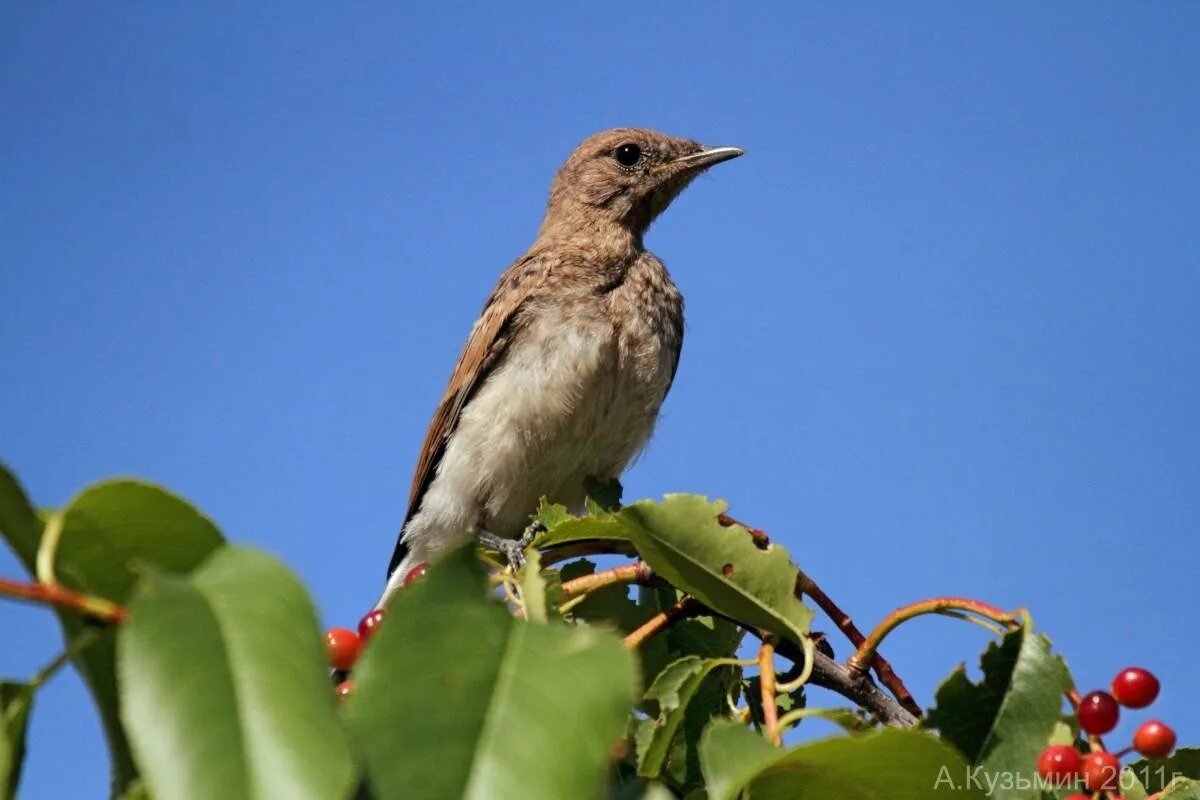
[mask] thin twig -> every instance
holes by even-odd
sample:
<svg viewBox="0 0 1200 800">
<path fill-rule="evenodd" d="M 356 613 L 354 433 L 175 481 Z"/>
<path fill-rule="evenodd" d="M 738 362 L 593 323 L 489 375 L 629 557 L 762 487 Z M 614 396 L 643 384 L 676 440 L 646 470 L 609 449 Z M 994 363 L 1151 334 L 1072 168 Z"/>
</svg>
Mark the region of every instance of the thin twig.
<svg viewBox="0 0 1200 800">
<path fill-rule="evenodd" d="M 650 583 L 655 576 L 645 561 L 638 561 L 632 564 L 618 566 L 569 580 L 562 584 L 563 595 L 567 598 L 571 598 L 594 591 L 607 586 L 625 583 L 643 585 Z"/>
<path fill-rule="evenodd" d="M 624 643 L 627 648 L 636 648 L 654 635 L 665 629 L 675 622 L 684 619 L 700 615 L 706 611 L 705 607 L 693 597 L 688 596 L 681 599 L 670 608 L 654 616 L 641 626 L 627 635 L 624 639 Z"/>
<path fill-rule="evenodd" d="M 77 636 L 69 642 L 68 646 L 49 663 L 41 669 L 28 681 L 28 685 L 35 689 L 42 685 L 56 674 L 69 662 L 101 638 L 101 629 L 93 627 L 84 630 Z"/>
<path fill-rule="evenodd" d="M 968 598 L 956 597 L 938 597 L 913 603 L 895 610 L 876 626 L 854 653 L 847 661 L 846 667 L 854 677 L 865 672 L 882 640 L 893 630 L 906 621 L 925 614 L 940 613 L 946 610 L 953 610 L 969 612 L 1011 627 L 1018 626 L 1023 615 L 1021 611 L 1009 612 L 986 603 Z"/>
</svg>

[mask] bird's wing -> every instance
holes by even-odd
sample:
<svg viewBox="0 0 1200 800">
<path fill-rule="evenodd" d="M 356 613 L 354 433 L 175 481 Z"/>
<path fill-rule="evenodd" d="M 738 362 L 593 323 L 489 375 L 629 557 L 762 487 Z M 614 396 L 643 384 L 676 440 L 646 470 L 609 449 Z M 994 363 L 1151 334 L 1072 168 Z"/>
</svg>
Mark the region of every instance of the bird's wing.
<svg viewBox="0 0 1200 800">
<path fill-rule="evenodd" d="M 434 477 L 448 442 L 456 428 L 464 408 L 476 390 L 481 387 L 512 339 L 514 323 L 518 313 L 534 292 L 549 277 L 549 265 L 540 264 L 536 253 L 532 252 L 524 256 L 506 270 L 488 299 L 479 318 L 475 323 L 429 426 L 420 451 L 411 487 L 405 526 L 418 511 L 420 504 Z M 407 551 L 403 526 L 388 571 L 389 577 L 402 560 Z"/>
</svg>

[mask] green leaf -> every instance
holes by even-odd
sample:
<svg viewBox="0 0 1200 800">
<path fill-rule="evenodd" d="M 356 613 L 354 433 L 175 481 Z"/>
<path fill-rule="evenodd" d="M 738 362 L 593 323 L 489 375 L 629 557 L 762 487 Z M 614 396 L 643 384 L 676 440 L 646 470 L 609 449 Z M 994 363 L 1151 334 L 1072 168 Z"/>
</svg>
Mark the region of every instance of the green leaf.
<svg viewBox="0 0 1200 800">
<path fill-rule="evenodd" d="M 1160 759 L 1141 759 L 1128 765 L 1125 770 L 1132 773 L 1150 794 L 1161 791 L 1176 778 L 1200 779 L 1200 748 L 1180 748 L 1168 757 Z"/>
<path fill-rule="evenodd" d="M 851 798 L 858 800 L 911 800 L 983 798 L 983 792 L 969 783 L 967 767 L 955 751 L 935 737 L 916 730 L 884 729 L 858 736 L 825 739 L 783 751 L 738 723 L 720 720 L 710 724 L 701 743 L 701 755 L 710 800 L 735 800 L 744 789 L 753 800 L 794 800 L 801 797 L 816 800 Z"/>
<path fill-rule="evenodd" d="M 620 508 L 623 487 L 616 478 L 602 481 L 590 476 L 584 479 L 584 487 L 586 495 L 586 504 L 589 514 L 596 515 L 602 515 L 616 512 Z"/>
<path fill-rule="evenodd" d="M 1070 675 L 1061 657 L 1052 655 L 1049 639 L 1033 633 L 1028 622 L 1023 628 L 1007 635 L 1001 643 L 991 643 L 981 658 L 983 681 L 977 684 L 971 682 L 962 666 L 944 682 L 937 692 L 937 705 L 924 723 L 925 727 L 939 730 L 945 740 L 958 748 L 972 764 L 980 767 L 981 780 L 995 782 L 991 796 L 1000 800 L 1016 800 L 1039 797 L 1035 768 L 1038 756 L 1059 728 L 1064 693 L 1072 687 Z"/>
<path fill-rule="evenodd" d="M 14 800 L 17 796 L 17 792 L 25 750 L 26 731 L 33 698 L 33 688 L 29 684 L 6 681 L 0 681 L 0 791 L 4 800 Z"/>
<path fill-rule="evenodd" d="M 42 530 L 42 523 L 28 501 L 25 493 L 13 474 L 0 462 L 0 532 L 27 569 L 32 573 Z"/>
<path fill-rule="evenodd" d="M 666 760 L 673 739 L 683 721 L 688 706 L 704 681 L 714 669 L 724 666 L 737 666 L 731 659 L 704 659 L 694 656 L 687 656 L 668 665 L 657 677 L 644 696 L 653 716 L 639 721 L 635 736 L 639 775 L 646 778 L 655 778 L 659 776 Z"/>
<path fill-rule="evenodd" d="M 421 582 L 401 592 L 355 670 L 355 692 L 347 701 L 348 718 L 365 757 L 369 784 L 376 797 L 471 798 L 478 800 L 587 798 L 598 796 L 603 790 L 614 743 L 622 737 L 637 681 L 634 658 L 612 634 L 595 628 L 532 624 L 515 619 L 485 594 L 485 581 L 472 547 L 440 558 Z"/>
<path fill-rule="evenodd" d="M 188 580 L 166 576 L 149 576 L 131 604 L 118 638 L 122 716 L 147 786 L 157 800 L 196 798 L 290 799 L 346 797 L 354 785 L 354 767 L 323 664 L 325 656 L 316 613 L 302 585 L 281 563 L 261 553 L 239 547 L 220 550 Z"/>
<path fill-rule="evenodd" d="M 520 592 L 525 611 L 526 619 L 535 622 L 547 622 L 547 590 L 548 582 L 541 567 L 540 553 L 537 549 L 529 548 L 526 562 L 522 569 L 522 575 L 520 585 Z"/>
<path fill-rule="evenodd" d="M 1200 782 L 1187 778 L 1180 778 L 1173 782 L 1169 786 L 1160 797 L 1160 800 L 1200 800 Z"/>
<path fill-rule="evenodd" d="M 212 523 L 187 502 L 156 486 L 132 480 L 106 481 L 84 490 L 63 509 L 63 529 L 57 550 L 56 573 L 63 583 L 74 589 L 124 603 L 133 584 L 132 564 L 141 564 L 179 572 L 189 572 L 224 541 Z M 112 764 L 111 794 L 122 793 L 137 774 L 119 718 L 115 671 L 115 636 L 109 629 L 96 641 L 72 660 L 85 680 L 100 712 Z M 15 478 L 0 466 L 0 529 L 31 575 L 36 571 L 36 557 L 42 534 L 43 520 L 33 509 Z M 58 616 L 68 648 L 74 645 L 82 632 L 96 628 L 75 613 L 58 611 Z"/>
<path fill-rule="evenodd" d="M 152 800 L 148 790 L 143 782 L 139 779 L 133 781 L 127 790 L 120 796 L 120 800 Z"/>
<path fill-rule="evenodd" d="M 625 548 L 630 550 L 631 532 L 627 521 L 621 513 L 576 517 L 569 515 L 563 506 L 543 506 L 536 518 L 546 526 L 547 530 L 537 535 L 532 544 L 540 549 L 583 541 L 599 540 L 614 543 L 625 543 Z"/>
<path fill-rule="evenodd" d="M 681 591 L 693 595 L 710 608 L 753 627 L 763 629 L 797 641 L 807 634 L 812 614 L 795 595 L 796 570 L 784 548 L 775 543 L 762 550 L 742 526 L 723 526 L 716 519 L 727 508 L 723 502 L 710 502 L 700 495 L 667 495 L 663 502 L 641 501 L 625 507 L 612 518 L 629 519 L 633 540 L 638 552 L 654 571 Z"/>
<path fill-rule="evenodd" d="M 538 509 L 534 515 L 533 520 L 542 524 L 548 530 L 536 538 L 534 544 L 540 544 L 547 532 L 552 530 L 558 526 L 575 518 L 563 504 L 552 504 L 548 502 L 547 498 L 543 497 L 540 501 Z"/>
<path fill-rule="evenodd" d="M 122 479 L 106 481 L 93 485 L 74 498 L 64 510 L 64 525 L 55 560 L 55 572 L 63 582 L 77 589 L 123 604 L 137 581 L 137 568 L 151 566 L 166 572 L 188 573 L 224 542 L 222 535 L 211 521 L 193 506 L 159 486 L 139 481 Z"/>
</svg>

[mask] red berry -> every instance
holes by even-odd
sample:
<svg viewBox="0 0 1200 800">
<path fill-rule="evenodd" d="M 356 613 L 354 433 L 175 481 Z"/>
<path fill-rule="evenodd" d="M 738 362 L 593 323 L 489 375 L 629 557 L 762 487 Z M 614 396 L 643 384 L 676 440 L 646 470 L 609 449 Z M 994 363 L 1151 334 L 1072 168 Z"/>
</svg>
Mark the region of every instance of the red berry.
<svg viewBox="0 0 1200 800">
<path fill-rule="evenodd" d="M 406 587 L 419 580 L 426 574 L 429 566 L 429 562 L 420 562 L 406 573 L 403 579 L 403 585 Z"/>
<path fill-rule="evenodd" d="M 1083 697 L 1076 711 L 1080 728 L 1088 734 L 1101 735 L 1109 732 L 1116 726 L 1119 715 L 1119 706 L 1113 697 L 1105 691 L 1094 691 Z"/>
<path fill-rule="evenodd" d="M 353 680 L 349 679 L 340 683 L 335 689 L 335 694 L 338 700 L 343 700 L 351 694 L 353 690 Z"/>
<path fill-rule="evenodd" d="M 1134 732 L 1133 742 L 1135 749 L 1142 755 L 1148 758 L 1161 758 L 1167 756 L 1174 749 L 1176 742 L 1176 734 L 1172 729 L 1160 721 L 1152 720 L 1144 723 Z"/>
<path fill-rule="evenodd" d="M 1114 679 L 1111 687 L 1113 696 L 1120 704 L 1129 708 L 1142 708 L 1151 704 L 1156 698 L 1160 689 L 1160 684 L 1157 678 L 1147 670 L 1140 668 L 1127 668 L 1119 673 Z"/>
<path fill-rule="evenodd" d="M 352 668 L 358 656 L 361 644 L 359 636 L 353 631 L 343 628 L 332 628 L 325 633 L 325 640 L 330 666 L 337 670 L 347 671 Z"/>
<path fill-rule="evenodd" d="M 358 624 L 358 635 L 364 645 L 374 634 L 384 618 L 385 614 L 384 609 L 374 609 L 362 618 Z"/>
<path fill-rule="evenodd" d="M 1120 772 L 1120 764 L 1116 756 L 1108 752 L 1098 751 L 1087 755 L 1083 760 L 1082 771 L 1086 788 L 1091 791 L 1109 790 L 1118 788 Z"/>
<path fill-rule="evenodd" d="M 1066 797 L 1065 800 L 1092 800 L 1092 797 L 1089 795 L 1081 794 L 1075 793 L 1077 794 L 1072 794 Z"/>
<path fill-rule="evenodd" d="M 1039 774 L 1045 779 L 1055 785 L 1065 785 L 1073 782 L 1080 772 L 1082 760 L 1080 753 L 1071 745 L 1053 745 L 1046 748 L 1039 758 L 1037 768 Z"/>
</svg>

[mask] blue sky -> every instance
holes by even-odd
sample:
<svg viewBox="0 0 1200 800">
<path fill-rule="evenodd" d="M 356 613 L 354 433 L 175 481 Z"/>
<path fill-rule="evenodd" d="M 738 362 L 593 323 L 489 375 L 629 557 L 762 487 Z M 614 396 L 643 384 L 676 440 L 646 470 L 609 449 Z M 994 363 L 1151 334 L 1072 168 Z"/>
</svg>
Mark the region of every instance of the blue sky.
<svg viewBox="0 0 1200 800">
<path fill-rule="evenodd" d="M 688 490 L 728 498 L 736 515 L 767 529 L 866 627 L 897 605 L 936 594 L 961 594 L 1031 610 L 1086 688 L 1101 688 L 1120 667 L 1142 663 L 1162 676 L 1165 691 L 1153 710 L 1191 744 L 1200 743 L 1200 692 L 1195 681 L 1200 512 L 1200 147 L 1200 5 L 932 3 L 839 9 L 835 4 L 547 4 L 520 6 L 359 3 L 339 7 L 317 4 L 7 4 L 0 14 L 0 364 L 0 452 L 40 504 L 60 504 L 85 483 L 121 473 L 153 478 L 195 501 L 234 539 L 278 553 L 309 582 L 327 623 L 351 624 L 374 599 L 392 548 L 420 438 L 469 326 L 498 273 L 532 241 L 552 173 L 579 140 L 600 128 L 636 124 L 748 152 L 693 184 L 647 238 L 687 296 L 689 326 L 681 367 L 651 449 L 625 478 L 628 498 Z M 101 732 L 74 674 L 58 677 L 37 700 L 24 797 L 99 797 L 107 778 Z M 986 634 L 946 619 L 905 626 L 884 650 L 922 701 L 961 660 L 974 663 Z M 28 676 L 55 653 L 57 628 L 45 610 L 0 603 L 0 676 Z M 6 551 L 0 574 L 19 573 Z"/>
</svg>

